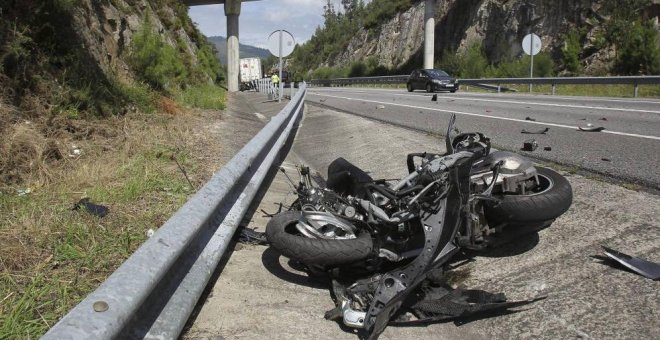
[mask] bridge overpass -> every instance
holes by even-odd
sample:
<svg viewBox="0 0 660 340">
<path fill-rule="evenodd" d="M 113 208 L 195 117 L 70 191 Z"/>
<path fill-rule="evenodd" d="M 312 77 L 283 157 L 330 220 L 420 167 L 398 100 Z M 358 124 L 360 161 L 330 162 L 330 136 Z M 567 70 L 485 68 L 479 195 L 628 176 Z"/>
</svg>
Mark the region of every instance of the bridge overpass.
<svg viewBox="0 0 660 340">
<path fill-rule="evenodd" d="M 231 92 L 235 92 L 239 90 L 239 79 L 240 75 L 239 62 L 240 58 L 239 51 L 239 19 L 241 6 L 241 2 L 248 1 L 258 1 L 256 0 L 181 0 L 185 5 L 190 6 L 210 5 L 219 4 L 224 4 L 224 10 L 227 17 L 227 72 L 228 90 Z"/>
<path fill-rule="evenodd" d="M 228 91 L 235 92 L 239 90 L 240 65 L 239 64 L 240 57 L 239 50 L 239 18 L 241 6 L 241 2 L 248 1 L 259 1 L 257 0 L 182 0 L 185 5 L 190 6 L 194 6 L 220 4 L 224 4 L 225 15 L 227 16 L 227 64 Z M 434 46 L 435 18 L 437 0 L 425 0 L 425 25 L 424 54 L 424 69 L 434 68 Z"/>
</svg>

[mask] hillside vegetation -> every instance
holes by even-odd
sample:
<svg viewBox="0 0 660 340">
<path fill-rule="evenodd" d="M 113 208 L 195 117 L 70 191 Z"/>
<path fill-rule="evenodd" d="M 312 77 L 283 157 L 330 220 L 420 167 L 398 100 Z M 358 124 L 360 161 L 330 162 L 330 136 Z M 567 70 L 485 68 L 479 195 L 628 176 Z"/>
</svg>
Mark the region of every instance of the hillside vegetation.
<svg viewBox="0 0 660 340">
<path fill-rule="evenodd" d="M 218 167 L 211 157 L 221 154 L 223 146 L 216 130 L 208 137 L 210 127 L 220 128 L 226 92 L 221 86 L 224 77 L 215 49 L 195 27 L 188 16 L 186 7 L 178 0 L 0 0 L 0 246 L 0 339 L 30 339 L 40 337 L 77 303 L 95 288 L 143 243 L 149 231 L 159 228 L 207 178 Z M 73 206 L 83 198 L 110 208 L 107 216 L 101 217 Z"/>
<path fill-rule="evenodd" d="M 544 1 L 538 4 L 537 14 L 538 32 L 560 32 L 555 36 L 545 36 L 550 42 L 535 59 L 535 76 L 574 75 L 647 75 L 660 73 L 660 36 L 652 8 L 653 0 L 602 0 L 590 3 L 588 8 L 578 1 L 567 1 L 557 5 L 553 14 L 560 17 L 544 19 L 543 9 L 552 8 L 553 3 Z M 383 32 L 397 31 L 423 10 L 423 2 L 406 0 L 388 1 L 373 1 L 367 4 L 357 0 L 345 0 L 338 10 L 328 0 L 324 14 L 324 23 L 308 42 L 297 47 L 290 63 L 291 69 L 297 78 L 322 78 L 399 74 L 406 74 L 421 65 L 422 41 L 416 42 L 416 52 L 395 66 L 383 64 L 383 53 L 396 55 L 396 51 L 387 50 L 383 40 L 397 38 L 385 36 Z M 529 75 L 529 57 L 523 56 L 520 47 L 511 48 L 512 40 L 505 40 L 502 35 L 505 31 L 523 37 L 525 27 L 501 26 L 511 24 L 498 17 L 508 15 L 515 20 L 523 20 L 528 3 L 513 0 L 496 6 L 486 2 L 467 0 L 462 2 L 449 0 L 440 11 L 441 18 L 436 17 L 436 55 L 435 66 L 463 78 L 496 77 L 520 77 Z M 352 48 L 366 44 L 374 47 L 371 54 L 352 52 Z M 474 26 L 484 25 L 480 36 L 474 33 Z M 465 31 L 453 32 L 458 24 L 464 25 Z M 496 11 L 507 10 L 519 12 L 502 14 Z M 477 20 L 488 20 L 487 26 Z M 478 14 L 485 19 L 474 19 Z M 512 42 L 519 45 L 517 37 Z M 500 20 L 502 24 L 491 24 Z M 544 28 L 544 24 L 555 26 Z M 365 41 L 357 40 L 356 35 Z"/>
</svg>

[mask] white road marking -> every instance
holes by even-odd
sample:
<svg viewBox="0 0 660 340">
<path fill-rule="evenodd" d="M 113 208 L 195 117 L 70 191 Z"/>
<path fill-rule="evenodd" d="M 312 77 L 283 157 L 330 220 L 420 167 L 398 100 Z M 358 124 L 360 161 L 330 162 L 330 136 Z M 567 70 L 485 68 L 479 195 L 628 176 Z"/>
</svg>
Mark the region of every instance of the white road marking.
<svg viewBox="0 0 660 340">
<path fill-rule="evenodd" d="M 314 95 L 340 99 L 349 100 L 359 100 L 365 102 L 404 107 L 416 109 L 421 109 L 455 114 L 502 120 L 519 122 L 523 123 L 566 128 L 573 130 L 577 130 L 576 126 L 565 125 L 553 123 L 547 123 L 535 121 L 531 121 L 513 118 L 486 115 L 482 114 L 440 109 L 421 106 L 410 105 L 376 101 L 358 98 L 353 98 L 329 95 L 310 92 L 309 95 Z M 654 140 L 660 140 L 660 137 L 654 136 L 635 134 L 609 130 L 604 130 L 600 133 L 606 133 L 625 136 L 649 139 Z"/>
<path fill-rule="evenodd" d="M 555 107 L 574 108 L 583 109 L 602 110 L 613 111 L 632 112 L 649 113 L 660 114 L 660 111 L 647 110 L 637 109 L 615 108 L 596 106 L 586 106 L 580 105 L 560 104 L 546 103 L 519 101 L 515 100 L 493 99 L 471 98 L 460 97 L 456 95 L 450 96 L 438 96 L 438 98 L 450 99 L 468 101 L 476 101 L 500 103 L 524 105 L 529 105 L 546 106 Z M 409 94 L 396 94 L 397 96 L 416 97 L 420 97 L 419 95 Z M 356 93 L 365 93 L 368 91 L 353 91 Z"/>
<path fill-rule="evenodd" d="M 552 96 L 543 96 L 544 98 L 549 99 L 579 100 L 586 101 L 614 102 L 631 103 L 656 104 L 660 105 L 660 100 L 614 99 L 610 97 L 602 97 L 570 96 L 565 96 L 556 95 Z M 491 93 L 483 93 L 463 92 L 459 95 L 465 96 L 485 97 L 494 95 L 499 96 L 506 96 L 510 97 L 517 96 L 522 97 L 533 98 L 541 95 L 532 95 L 525 93 L 511 94 L 499 93 L 501 94 Z M 400 93 L 406 88 L 396 89 L 384 89 L 362 88 L 357 88 L 356 92 L 398 92 L 399 95 L 403 95 L 416 96 L 412 94 Z M 324 88 L 324 91 L 328 91 L 339 92 L 348 90 L 352 90 L 355 88 Z M 421 96 L 429 96 L 421 93 L 417 93 Z M 455 96 L 460 96 L 457 94 L 447 98 L 452 98 Z"/>
</svg>

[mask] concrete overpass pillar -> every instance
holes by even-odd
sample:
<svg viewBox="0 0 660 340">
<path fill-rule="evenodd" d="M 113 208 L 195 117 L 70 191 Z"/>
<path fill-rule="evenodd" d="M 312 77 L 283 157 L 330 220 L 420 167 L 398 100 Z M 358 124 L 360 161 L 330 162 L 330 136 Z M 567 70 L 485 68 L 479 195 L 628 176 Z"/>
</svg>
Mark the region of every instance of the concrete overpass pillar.
<svg viewBox="0 0 660 340">
<path fill-rule="evenodd" d="M 424 45 L 424 69 L 430 69 L 434 68 L 434 45 L 435 33 L 434 35 L 435 27 L 435 18 L 436 0 L 425 0 L 425 23 L 424 30 L 425 34 Z"/>
<path fill-rule="evenodd" d="M 239 42 L 239 18 L 241 6 L 241 0 L 226 0 L 224 6 L 227 19 L 227 80 L 229 92 L 237 92 L 239 89 L 240 67 Z"/>
</svg>

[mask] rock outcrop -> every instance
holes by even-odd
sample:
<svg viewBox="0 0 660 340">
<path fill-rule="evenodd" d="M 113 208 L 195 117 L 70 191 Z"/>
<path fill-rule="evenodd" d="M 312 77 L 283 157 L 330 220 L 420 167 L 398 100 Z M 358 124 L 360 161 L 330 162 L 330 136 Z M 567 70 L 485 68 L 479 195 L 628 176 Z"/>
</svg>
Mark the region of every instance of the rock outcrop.
<svg viewBox="0 0 660 340">
<path fill-rule="evenodd" d="M 543 51 L 549 51 L 554 58 L 559 59 L 564 42 L 563 37 L 571 28 L 578 27 L 587 31 L 587 41 L 583 49 L 588 53 L 585 57 L 591 64 L 598 65 L 611 61 L 614 56 L 613 48 L 592 48 L 601 29 L 600 23 L 608 19 L 599 13 L 604 0 L 589 1 L 585 0 L 446 0 L 437 2 L 436 17 L 435 42 L 436 56 L 447 50 L 462 50 L 474 43 L 482 44 L 489 59 L 496 62 L 503 58 L 522 55 L 521 41 L 526 34 L 533 32 L 541 37 L 543 44 Z M 391 69 L 399 69 L 408 64 L 421 64 L 423 40 L 424 1 L 421 1 L 405 12 L 400 13 L 376 30 L 361 29 L 350 42 L 347 49 L 335 60 L 328 61 L 328 65 L 345 65 L 374 55 L 379 64 Z"/>
</svg>

